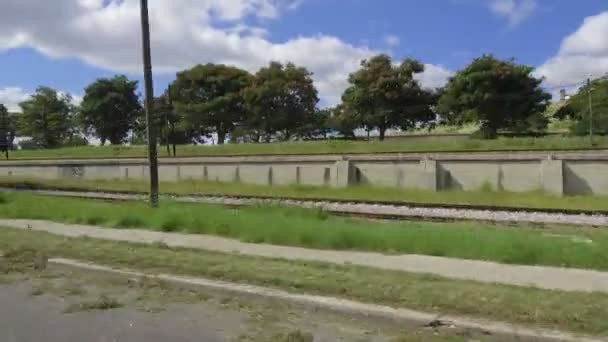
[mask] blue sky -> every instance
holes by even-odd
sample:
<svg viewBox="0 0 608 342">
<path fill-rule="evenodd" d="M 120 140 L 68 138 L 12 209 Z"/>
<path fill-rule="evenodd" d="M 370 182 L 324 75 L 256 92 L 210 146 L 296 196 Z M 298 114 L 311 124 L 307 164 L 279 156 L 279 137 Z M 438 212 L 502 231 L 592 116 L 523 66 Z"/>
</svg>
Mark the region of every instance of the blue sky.
<svg viewBox="0 0 608 342">
<path fill-rule="evenodd" d="M 336 104 L 345 85 L 348 73 L 355 70 L 360 60 L 376 53 L 390 53 L 396 60 L 410 55 L 429 65 L 421 82 L 427 86 L 440 86 L 453 73 L 484 52 L 538 67 L 537 75 L 546 77 L 546 86 L 552 88 L 581 81 L 590 75 L 599 77 L 608 71 L 608 3 L 604 0 L 279 0 L 150 0 L 152 24 L 156 91 L 162 92 L 177 71 L 199 63 L 214 62 L 232 64 L 254 71 L 271 60 L 291 60 L 312 70 L 324 105 Z M 138 0 L 3 0 L 0 6 L 0 100 L 13 108 L 39 85 L 47 85 L 80 97 L 87 84 L 98 78 L 123 73 L 140 80 L 141 60 L 139 49 Z"/>
</svg>

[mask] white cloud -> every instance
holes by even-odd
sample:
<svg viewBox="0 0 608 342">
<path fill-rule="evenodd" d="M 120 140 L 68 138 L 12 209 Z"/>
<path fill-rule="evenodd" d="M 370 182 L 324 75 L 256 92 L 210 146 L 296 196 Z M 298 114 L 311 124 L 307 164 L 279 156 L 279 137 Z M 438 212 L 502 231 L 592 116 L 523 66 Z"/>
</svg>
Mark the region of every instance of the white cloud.
<svg viewBox="0 0 608 342">
<path fill-rule="evenodd" d="M 26 100 L 30 94 L 23 89 L 18 87 L 7 87 L 3 88 L 0 88 L 0 104 L 4 104 L 10 112 L 16 112 L 20 111 L 19 103 Z"/>
<path fill-rule="evenodd" d="M 10 112 L 21 112 L 21 107 L 20 109 L 19 103 L 28 100 L 32 93 L 27 91 L 20 87 L 5 87 L 0 89 L 0 104 L 4 104 Z M 79 95 L 71 95 L 72 99 L 71 103 L 76 106 L 79 106 L 82 101 L 83 97 Z M 59 91 L 60 95 L 70 94 L 63 91 Z"/>
<path fill-rule="evenodd" d="M 398 36 L 394 35 L 388 35 L 384 37 L 384 43 L 390 48 L 398 47 L 400 44 L 400 39 Z"/>
<path fill-rule="evenodd" d="M 536 75 L 546 77 L 546 85 L 552 87 L 566 86 L 579 83 L 590 77 L 599 77 L 605 75 L 608 70 L 608 41 L 606 38 L 608 35 L 608 11 L 597 15 L 586 18 L 579 29 L 564 39 L 557 54 L 551 58 L 536 70 Z"/>
<path fill-rule="evenodd" d="M 263 28 L 247 25 L 250 17 L 265 18 L 276 18 L 282 11 L 296 8 L 302 1 L 284 0 L 150 0 L 150 9 L 154 72 L 159 73 L 172 73 L 199 63 L 210 62 L 232 64 L 253 71 L 273 60 L 290 61 L 308 67 L 314 74 L 315 81 L 323 98 L 330 102 L 340 96 L 346 84 L 347 75 L 358 67 L 360 60 L 368 57 L 375 52 L 365 47 L 355 46 L 331 36 L 296 37 L 282 42 L 273 42 L 266 38 L 268 34 Z M 3 0 L 3 9 L 0 13 L 0 49 L 31 47 L 46 55 L 56 58 L 78 58 L 88 64 L 119 72 L 137 74 L 141 72 L 139 12 L 139 0 L 59 0 L 41 2 L 37 0 Z"/>
<path fill-rule="evenodd" d="M 510 27 L 516 27 L 527 18 L 534 13 L 538 6 L 537 0 L 491 0 L 489 4 L 491 11 L 498 16 L 506 18 Z"/>
<path fill-rule="evenodd" d="M 347 84 L 348 74 L 358 68 L 361 60 L 369 57 L 377 52 L 364 46 L 356 46 L 329 35 L 302 36 L 279 42 L 273 42 L 268 38 L 269 34 L 263 27 L 264 20 L 280 17 L 282 12 L 296 9 L 304 0 L 149 0 L 150 12 L 154 73 L 170 74 L 196 64 L 209 62 L 231 64 L 253 71 L 273 60 L 288 61 L 305 66 L 314 73 L 314 78 L 322 99 L 322 104 L 331 105 L 337 102 Z M 88 64 L 119 72 L 138 75 L 141 71 L 141 42 L 139 16 L 139 0 L 58 0 L 50 1 L 28 0 L 4 0 L 0 14 L 0 50 L 24 47 L 30 47 L 52 58 L 76 58 Z M 259 26 L 249 24 L 257 21 Z"/>
<path fill-rule="evenodd" d="M 453 76 L 454 72 L 444 67 L 430 64 L 425 64 L 425 69 L 424 73 L 416 75 L 416 78 L 424 88 L 430 88 L 432 89 L 442 87 L 448 82 L 449 78 Z"/>
</svg>

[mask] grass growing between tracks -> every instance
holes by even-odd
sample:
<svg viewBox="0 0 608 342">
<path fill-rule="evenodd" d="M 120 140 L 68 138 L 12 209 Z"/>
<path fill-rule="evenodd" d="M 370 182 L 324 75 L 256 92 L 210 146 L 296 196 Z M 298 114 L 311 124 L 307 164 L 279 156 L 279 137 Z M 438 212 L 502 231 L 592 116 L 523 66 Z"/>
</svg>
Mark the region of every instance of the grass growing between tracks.
<svg viewBox="0 0 608 342">
<path fill-rule="evenodd" d="M 403 152 L 438 152 L 481 151 L 552 150 L 582 150 L 592 148 L 608 148 L 608 137 L 596 137 L 593 146 L 586 137 L 570 137 L 552 136 L 537 138 L 500 138 L 495 140 L 457 139 L 452 140 L 427 138 L 422 136 L 405 139 L 390 139 L 382 142 L 378 141 L 327 141 L 305 142 L 288 142 L 264 144 L 230 144 L 219 146 L 200 146 L 184 145 L 177 148 L 178 156 L 183 157 L 198 156 L 245 155 L 308 154 L 356 153 Z M 15 151 L 10 154 L 10 159 L 76 158 L 101 158 L 146 157 L 146 146 L 86 146 L 54 149 L 36 150 L 25 150 Z M 163 149 L 160 149 L 159 157 L 164 157 Z"/>
<path fill-rule="evenodd" d="M 435 192 L 411 189 L 388 188 L 364 186 L 354 186 L 346 188 L 334 188 L 310 186 L 268 186 L 247 184 L 206 182 L 195 180 L 185 180 L 178 182 L 162 182 L 160 186 L 161 192 L 186 195 L 227 195 L 281 197 L 287 197 L 304 199 L 352 200 L 401 202 L 427 204 L 472 205 L 495 207 L 506 207 L 542 209 L 560 209 L 608 211 L 608 196 L 574 196 L 560 197 L 538 192 L 519 193 L 491 191 L 453 191 Z M 83 190 L 98 191 L 133 192 L 148 192 L 149 184 L 144 180 L 54 180 L 32 179 L 9 177 L 0 177 L 0 186 L 35 189 Z"/>
<path fill-rule="evenodd" d="M 218 253 L 113 242 L 83 238 L 75 239 L 54 236 L 46 233 L 0 228 L 0 249 L 10 255 L 19 255 L 18 251 L 35 251 L 50 257 L 72 258 L 111 266 L 135 269 L 150 273 L 166 273 L 195 276 L 274 287 L 291 291 L 334 296 L 375 303 L 445 314 L 465 315 L 509 322 L 604 336 L 608 335 L 608 295 L 597 293 L 583 293 L 551 291 L 446 279 L 437 277 L 359 267 L 307 262 L 295 262 Z"/>
<path fill-rule="evenodd" d="M 270 207 L 251 207 L 232 209 L 211 205 L 175 203 L 165 200 L 160 208 L 155 210 L 140 202 L 110 202 L 41 196 L 15 193 L 3 195 L 0 207 L 0 218 L 36 219 L 119 228 L 138 228 L 158 231 L 213 235 L 237 239 L 245 242 L 304 247 L 319 249 L 368 251 L 390 254 L 413 254 L 452 257 L 464 259 L 493 261 L 507 264 L 544 265 L 608 270 L 608 231 L 580 228 L 558 227 L 541 229 L 523 225 L 513 226 L 474 222 L 435 223 L 410 221 L 385 223 L 331 216 L 324 212 L 316 210 Z"/>
</svg>

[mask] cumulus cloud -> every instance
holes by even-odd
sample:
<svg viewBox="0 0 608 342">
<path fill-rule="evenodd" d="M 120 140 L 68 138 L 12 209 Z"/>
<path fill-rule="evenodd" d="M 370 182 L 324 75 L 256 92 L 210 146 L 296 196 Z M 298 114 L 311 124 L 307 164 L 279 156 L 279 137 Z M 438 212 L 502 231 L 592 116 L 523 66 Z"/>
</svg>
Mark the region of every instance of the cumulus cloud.
<svg viewBox="0 0 608 342">
<path fill-rule="evenodd" d="M 16 112 L 20 111 L 19 103 L 25 101 L 30 94 L 23 89 L 18 87 L 6 87 L 4 88 L 0 88 L 0 104 L 4 104 L 10 112 Z"/>
<path fill-rule="evenodd" d="M 246 25 L 247 18 L 276 18 L 281 11 L 296 8 L 300 1 L 278 0 L 234 0 L 230 1 L 212 0 L 150 0 L 150 8 L 154 70 L 158 73 L 171 73 L 198 63 L 210 62 L 232 64 L 253 71 L 273 60 L 289 61 L 308 67 L 315 75 L 316 84 L 323 97 L 335 99 L 344 88 L 347 75 L 358 67 L 359 61 L 372 55 L 373 51 L 365 47 L 357 47 L 330 36 L 297 37 L 283 42 L 273 42 L 266 38 L 267 33 L 263 28 Z M 3 0 L 3 10 L 0 14 L 0 48 L 31 47 L 46 55 L 57 58 L 75 57 L 89 64 L 118 72 L 139 73 L 141 69 L 139 18 L 139 0 L 61 0 L 42 2 L 35 0 Z"/>
<path fill-rule="evenodd" d="M 425 64 L 425 69 L 424 73 L 419 74 L 415 77 L 420 83 L 423 87 L 432 89 L 442 87 L 448 82 L 449 78 L 453 76 L 454 72 L 444 67 L 431 64 Z"/>
<path fill-rule="evenodd" d="M 328 105 L 336 103 L 345 87 L 348 74 L 358 68 L 360 60 L 367 58 L 377 52 L 364 46 L 355 46 L 330 35 L 302 36 L 279 42 L 268 39 L 269 34 L 262 25 L 253 23 L 280 17 L 282 12 L 296 9 L 303 0 L 149 0 L 150 10 L 154 72 L 170 74 L 198 63 L 222 63 L 235 65 L 253 72 L 271 60 L 282 61 L 291 61 L 312 71 L 323 102 Z M 48 56 L 56 58 L 76 58 L 88 64 L 114 71 L 135 74 L 141 72 L 141 50 L 139 18 L 139 0 L 59 0 L 49 1 L 29 0 L 4 0 L 0 14 L 0 50 L 24 47 L 30 47 Z"/>
<path fill-rule="evenodd" d="M 608 41 L 606 38 L 608 35 L 608 11 L 603 13 L 586 18 L 579 29 L 564 39 L 557 54 L 551 58 L 536 70 L 536 75 L 546 77 L 546 84 L 551 87 L 556 87 L 577 84 L 589 77 L 599 77 L 605 75 L 608 70 Z"/>
<path fill-rule="evenodd" d="M 537 0 L 492 0 L 489 4 L 491 11 L 498 16 L 506 18 L 510 27 L 516 27 L 531 15 L 532 15 L 537 8 Z"/>
</svg>

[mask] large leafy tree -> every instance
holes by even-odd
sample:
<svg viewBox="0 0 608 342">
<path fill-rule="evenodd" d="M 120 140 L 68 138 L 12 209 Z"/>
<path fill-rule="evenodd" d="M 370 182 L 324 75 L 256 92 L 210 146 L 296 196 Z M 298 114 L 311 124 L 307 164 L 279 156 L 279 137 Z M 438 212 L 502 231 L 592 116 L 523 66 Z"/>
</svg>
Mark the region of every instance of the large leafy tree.
<svg viewBox="0 0 608 342">
<path fill-rule="evenodd" d="M 6 154 L 6 158 L 8 158 L 8 151 L 12 148 L 15 135 L 16 126 L 15 121 L 15 116 L 8 112 L 8 109 L 2 104 L 0 104 L 0 151 L 5 152 Z"/>
<path fill-rule="evenodd" d="M 362 126 L 362 120 L 359 114 L 355 111 L 348 107 L 343 104 L 340 104 L 330 109 L 329 127 L 337 132 L 347 139 L 355 139 L 354 130 Z"/>
<path fill-rule="evenodd" d="M 313 139 L 314 138 L 326 138 L 328 133 L 330 132 L 330 120 L 332 113 L 332 109 L 316 109 L 311 118 L 301 126 L 297 128 L 296 133 L 299 136 L 303 138 Z"/>
<path fill-rule="evenodd" d="M 555 113 L 555 117 L 559 119 L 570 119 L 574 121 L 572 128 L 573 133 L 580 135 L 585 135 L 590 132 L 591 122 L 593 125 L 593 131 L 597 134 L 608 134 L 608 78 L 601 78 L 593 81 L 589 84 L 582 87 L 577 94 L 573 96 Z M 590 113 L 593 112 L 593 121 Z"/>
<path fill-rule="evenodd" d="M 33 95 L 27 100 L 19 104 L 22 110 L 22 114 L 19 121 L 21 134 L 32 137 L 32 142 L 42 147 L 49 148 L 59 147 L 63 142 L 73 134 L 73 129 L 74 125 L 73 118 L 74 108 L 71 103 L 73 98 L 68 94 L 60 94 L 52 88 L 46 87 L 39 87 Z"/>
<path fill-rule="evenodd" d="M 162 95 L 154 99 L 154 107 L 155 125 L 157 126 L 161 144 L 166 144 L 167 154 L 171 155 L 170 145 L 172 146 L 173 156 L 176 156 L 176 145 L 181 144 L 185 144 L 191 141 L 192 135 L 191 131 L 184 127 L 183 118 L 177 111 L 169 95 L 170 88 Z"/>
<path fill-rule="evenodd" d="M 399 128 L 407 130 L 429 122 L 435 118 L 432 108 L 434 100 L 433 92 L 423 89 L 415 78 L 415 75 L 424 72 L 424 65 L 414 59 L 406 59 L 396 67 L 388 55 L 379 55 L 367 60 L 362 61 L 360 70 L 350 75 L 349 80 L 350 86 L 343 95 L 343 102 L 351 111 L 358 113 L 362 125 L 369 129 L 378 129 L 380 136 L 380 141 L 384 139 L 386 130 L 390 128 Z"/>
<path fill-rule="evenodd" d="M 268 141 L 279 132 L 282 139 L 287 140 L 293 136 L 303 134 L 300 128 L 315 121 L 316 105 L 318 101 L 318 93 L 313 83 L 312 74 L 306 68 L 298 67 L 291 63 L 284 64 L 277 62 L 271 62 L 269 66 L 260 69 L 256 74 L 252 85 L 245 90 L 245 98 L 249 114 L 246 123 L 249 128 L 255 130 Z"/>
<path fill-rule="evenodd" d="M 218 144 L 223 144 L 227 134 L 231 132 L 237 124 L 244 120 L 245 108 L 243 90 L 251 84 L 252 76 L 246 71 L 235 67 L 218 64 L 196 65 L 191 69 L 178 73 L 177 78 L 170 87 L 170 97 L 178 112 L 182 114 L 184 123 L 199 134 L 203 134 L 210 130 L 216 131 L 218 138 Z"/>
<path fill-rule="evenodd" d="M 551 96 L 541 88 L 542 79 L 538 79 L 531 75 L 534 68 L 524 65 L 520 65 L 511 60 L 507 61 L 500 60 L 490 55 L 485 55 L 474 60 L 471 64 L 451 78 L 439 101 L 438 109 L 444 120 L 452 124 L 460 124 L 468 122 L 479 123 L 481 136 L 485 138 L 495 138 L 499 130 L 508 130 L 518 134 L 543 132 L 547 128 L 548 120 L 543 114 L 549 102 Z"/>
<path fill-rule="evenodd" d="M 126 76 L 119 75 L 109 79 L 103 78 L 97 80 L 85 88 L 85 94 L 80 109 L 80 118 L 84 127 L 86 132 L 99 138 L 103 146 L 107 140 L 113 145 L 117 145 L 122 143 L 127 139 L 129 132 L 135 128 L 138 118 L 142 112 L 142 108 L 136 91 L 138 82 L 129 80 Z"/>
</svg>

